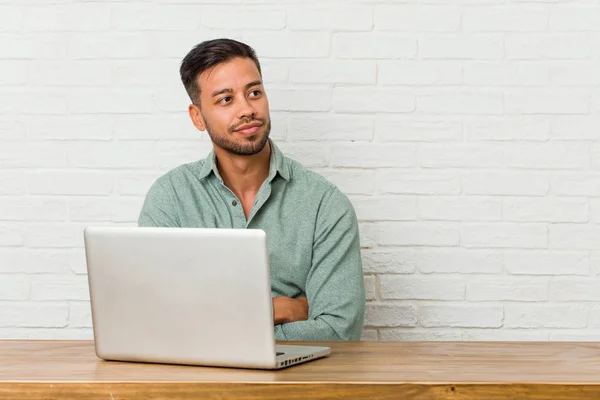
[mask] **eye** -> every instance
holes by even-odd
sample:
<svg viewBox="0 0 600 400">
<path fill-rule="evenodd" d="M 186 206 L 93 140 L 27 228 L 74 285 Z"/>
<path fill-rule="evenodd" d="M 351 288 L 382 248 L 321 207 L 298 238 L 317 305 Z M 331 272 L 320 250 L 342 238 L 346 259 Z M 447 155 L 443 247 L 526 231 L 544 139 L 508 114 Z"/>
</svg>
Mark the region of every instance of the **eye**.
<svg viewBox="0 0 600 400">
<path fill-rule="evenodd" d="M 260 97 L 260 95 L 263 93 L 259 90 L 258 89 L 251 91 L 249 95 L 249 97 L 251 97 L 255 98 Z"/>
<path fill-rule="evenodd" d="M 224 97 L 217 102 L 220 104 L 227 104 L 231 102 L 232 101 L 232 97 L 231 96 L 227 96 L 225 97 Z"/>
</svg>

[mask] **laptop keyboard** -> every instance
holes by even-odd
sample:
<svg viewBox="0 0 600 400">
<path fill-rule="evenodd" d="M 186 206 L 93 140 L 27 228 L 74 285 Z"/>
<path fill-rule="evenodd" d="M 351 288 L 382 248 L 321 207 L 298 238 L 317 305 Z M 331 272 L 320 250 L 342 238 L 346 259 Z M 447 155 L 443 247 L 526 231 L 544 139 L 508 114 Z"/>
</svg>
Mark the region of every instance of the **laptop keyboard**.
<svg viewBox="0 0 600 400">
<path fill-rule="evenodd" d="M 286 354 L 283 352 L 276 352 L 276 356 L 280 356 Z"/>
</svg>

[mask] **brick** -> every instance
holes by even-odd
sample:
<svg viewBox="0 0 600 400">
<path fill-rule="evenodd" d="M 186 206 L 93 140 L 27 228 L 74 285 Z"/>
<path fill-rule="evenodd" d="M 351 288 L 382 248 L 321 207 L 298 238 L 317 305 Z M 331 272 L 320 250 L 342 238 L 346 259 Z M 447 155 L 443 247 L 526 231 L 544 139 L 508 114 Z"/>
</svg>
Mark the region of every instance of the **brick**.
<svg viewBox="0 0 600 400">
<path fill-rule="evenodd" d="M 15 247 L 13 248 L 0 248 L 0 258 L 2 261 L 2 272 L 7 273 L 19 273 L 34 274 L 41 273 L 45 274 L 60 273 L 67 273 L 67 256 L 64 251 L 51 249 L 30 249 L 22 247 Z"/>
<path fill-rule="evenodd" d="M 366 305 L 364 325 L 372 327 L 412 327 L 416 326 L 417 318 L 416 308 L 412 306 L 403 306 L 388 304 L 370 303 Z"/>
<path fill-rule="evenodd" d="M 87 275 L 87 263 L 86 256 L 84 248 L 79 248 L 77 249 L 70 249 L 66 250 L 65 254 L 67 258 L 66 264 L 69 272 L 78 275 Z"/>
<path fill-rule="evenodd" d="M 157 150 L 156 164 L 161 171 L 167 171 L 183 164 L 196 161 L 199 159 L 206 158 L 213 147 L 210 141 L 196 141 L 161 142 Z"/>
<path fill-rule="evenodd" d="M 375 28 L 384 31 L 428 32 L 454 32 L 460 30 L 461 18 L 461 13 L 460 8 L 456 7 L 426 6 L 407 5 L 398 5 L 375 5 Z"/>
<path fill-rule="evenodd" d="M 263 81 L 267 86 L 274 83 L 289 83 L 289 73 L 290 65 L 295 65 L 290 60 L 276 59 L 263 59 L 259 60 L 261 68 L 261 72 L 263 79 Z"/>
<path fill-rule="evenodd" d="M 309 168 L 316 167 L 323 167 L 329 165 L 331 160 L 331 150 L 328 146 L 324 146 L 320 144 L 311 142 L 298 143 L 281 143 L 279 147 L 287 156 L 301 163 L 305 167 Z"/>
<path fill-rule="evenodd" d="M 152 56 L 153 48 L 152 36 L 142 32 L 134 33 L 108 32 L 97 33 L 95 32 L 86 32 L 69 36 L 68 45 L 68 54 L 75 59 L 127 59 L 146 58 Z"/>
<path fill-rule="evenodd" d="M 469 34 L 430 34 L 419 38 L 419 54 L 422 59 L 458 59 L 481 60 L 498 60 L 502 58 L 504 53 L 504 45 L 502 35 L 496 34 L 479 34 L 475 35 Z"/>
<path fill-rule="evenodd" d="M 533 169 L 589 169 L 591 157 L 588 143 L 520 143 L 505 146 L 506 164 L 509 167 Z"/>
<path fill-rule="evenodd" d="M 576 34 L 564 33 L 510 33 L 506 35 L 505 40 L 506 58 L 510 60 L 516 60 L 525 59 L 529 60 L 542 59 L 587 59 L 590 55 L 590 39 L 584 34 Z"/>
<path fill-rule="evenodd" d="M 378 83 L 384 85 L 457 85 L 461 83 L 462 77 L 462 61 L 427 61 L 420 60 L 416 61 L 379 61 L 377 64 L 378 67 L 377 76 Z"/>
<path fill-rule="evenodd" d="M 364 329 L 361 336 L 361 341 L 374 342 L 378 340 L 377 337 L 377 330 L 373 329 Z"/>
<path fill-rule="evenodd" d="M 0 197 L 0 220 L 13 221 L 63 221 L 67 219 L 66 204 L 66 199 L 61 199 L 38 197 L 27 197 L 23 198 L 11 196 L 9 197 Z"/>
<path fill-rule="evenodd" d="M 123 3 L 112 6 L 112 25 L 113 29 L 127 31 L 141 31 L 146 30 L 163 31 L 193 30 L 200 27 L 201 22 L 201 10 L 196 7 L 184 5 L 157 5 L 138 3 Z"/>
<path fill-rule="evenodd" d="M 10 300 L 11 301 L 28 300 L 30 293 L 30 277 L 27 275 L 22 275 L 2 274 L 0 277 L 0 301 Z"/>
<path fill-rule="evenodd" d="M 418 260 L 418 255 L 417 251 L 413 249 L 389 250 L 384 250 L 378 249 L 376 250 L 363 250 L 362 255 L 363 269 L 365 273 L 376 273 L 411 274 L 416 272 L 416 267 Z"/>
<path fill-rule="evenodd" d="M 546 281 L 530 281 L 528 277 L 526 281 L 513 279 L 509 280 L 505 279 L 501 280 L 477 280 L 469 282 L 466 289 L 466 299 L 469 301 L 508 301 L 527 302 L 544 301 L 548 300 L 548 285 Z"/>
<path fill-rule="evenodd" d="M 459 226 L 452 223 L 417 222 L 381 222 L 376 224 L 378 244 L 382 246 L 394 245 L 429 246 L 457 246 L 460 242 L 461 231 Z"/>
<path fill-rule="evenodd" d="M 512 328 L 583 328 L 587 326 L 588 320 L 588 313 L 587 309 L 580 307 L 557 305 L 521 305 L 509 305 L 505 306 L 505 327 Z"/>
<path fill-rule="evenodd" d="M 586 115 L 562 115 L 554 117 L 550 129 L 550 134 L 551 138 L 561 140 L 596 140 L 600 138 L 600 116 Z"/>
<path fill-rule="evenodd" d="M 477 61 L 473 62 L 465 61 L 462 82 L 467 85 L 498 86 L 544 86 L 550 84 L 550 72 L 547 64 L 527 62 L 517 62 Z"/>
<path fill-rule="evenodd" d="M 464 225 L 463 230 L 463 239 L 462 243 L 465 247 L 484 248 L 527 248 L 532 249 L 547 248 L 548 244 L 548 229 L 545 225 L 537 224 L 521 224 L 496 223 L 492 224 L 474 224 Z"/>
<path fill-rule="evenodd" d="M 575 280 L 562 280 L 559 282 L 550 282 L 549 288 L 550 298 L 551 301 L 566 302 L 596 302 L 600 301 L 600 290 L 597 289 L 600 282 L 597 278 L 593 279 L 586 277 Z"/>
<path fill-rule="evenodd" d="M 355 194 L 372 194 L 374 191 L 375 170 L 362 170 L 358 169 L 354 170 L 351 169 L 335 170 L 328 169 L 330 170 L 317 170 L 317 172 L 338 187 L 343 192 L 350 195 Z"/>
<path fill-rule="evenodd" d="M 19 302 L 4 302 L 0 304 L 0 327 L 66 327 L 68 318 L 68 305 L 60 303 Z"/>
<path fill-rule="evenodd" d="M 210 7 L 203 7 L 200 11 L 200 16 L 202 27 L 215 28 L 219 29 L 225 26 L 235 29 L 245 29 L 249 30 L 256 29 L 256 21 L 261 20 L 260 30 L 276 30 L 283 29 L 286 25 L 286 9 L 270 7 L 252 6 L 241 7 L 237 6 L 231 7 Z"/>
<path fill-rule="evenodd" d="M 65 275 L 55 275 L 49 275 L 33 276 L 31 286 L 31 296 L 33 300 L 39 301 L 72 300 L 89 300 L 89 290 L 87 276 Z"/>
<path fill-rule="evenodd" d="M 502 218 L 502 201 L 499 199 L 484 197 L 461 197 L 439 196 L 421 196 L 418 202 L 418 211 L 419 219 L 423 220 L 480 221 L 500 221 Z"/>
<path fill-rule="evenodd" d="M 45 31 L 55 32 L 60 31 L 105 31 L 110 29 L 111 8 L 107 5 L 103 4 L 95 4 L 47 5 L 43 7 L 27 7 L 24 19 L 24 30 L 28 32 Z"/>
<path fill-rule="evenodd" d="M 416 166 L 416 147 L 409 145 L 387 144 L 377 144 L 371 143 L 367 144 L 357 143 L 351 144 L 340 144 L 332 147 L 332 167 L 352 167 L 371 168 L 394 167 L 409 167 Z"/>
<path fill-rule="evenodd" d="M 0 86 L 20 86 L 25 84 L 28 79 L 30 75 L 30 68 L 29 63 L 19 60 L 0 60 L 0 67 L 4 73 L 0 77 Z"/>
<path fill-rule="evenodd" d="M 336 113 L 341 112 L 364 113 L 412 113 L 415 109 L 415 103 L 416 99 L 415 94 L 407 90 L 400 90 L 384 88 L 372 89 L 353 88 L 343 87 L 335 87 L 333 94 L 333 109 Z"/>
<path fill-rule="evenodd" d="M 473 327 L 478 328 L 497 328 L 502 326 L 503 315 L 503 311 L 502 307 L 494 306 L 472 306 L 450 305 L 445 305 L 441 306 L 422 306 L 418 308 L 419 316 L 419 324 L 424 327 L 461 327 L 468 328 Z"/>
<path fill-rule="evenodd" d="M 156 89 L 154 97 L 155 105 L 160 112 L 164 112 L 173 113 L 177 112 L 183 114 L 183 112 L 187 110 L 190 103 L 190 99 L 185 91 L 182 87 L 168 86 L 170 87 L 161 87 Z"/>
<path fill-rule="evenodd" d="M 376 225 L 372 222 L 359 222 L 359 233 L 360 239 L 361 249 L 371 249 L 377 245 L 377 236 L 378 234 Z"/>
<path fill-rule="evenodd" d="M 463 193 L 470 195 L 502 195 L 543 196 L 547 195 L 549 188 L 549 178 L 547 174 L 542 173 L 525 171 L 521 172 L 495 172 L 488 171 L 484 172 L 464 172 L 462 175 L 462 183 Z"/>
<path fill-rule="evenodd" d="M 252 43 L 252 47 L 256 50 L 258 56 L 266 58 L 315 58 L 328 57 L 331 51 L 330 46 L 331 41 L 330 34 L 322 31 L 316 32 L 290 32 L 284 31 L 274 35 L 270 32 L 251 32 L 245 33 L 244 38 L 247 43 Z"/>
<path fill-rule="evenodd" d="M 600 10 L 597 6 L 571 5 L 564 6 L 553 7 L 550 14 L 549 25 L 549 30 L 565 32 L 566 31 L 600 31 Z"/>
<path fill-rule="evenodd" d="M 63 59 L 67 57 L 67 45 L 68 41 L 65 33 L 58 33 L 40 32 L 38 33 L 16 34 L 8 33 L 4 34 L 0 33 L 0 53 L 4 59 Z"/>
<path fill-rule="evenodd" d="M 590 110 L 590 97 L 588 93 L 568 90 L 539 90 L 527 89 L 527 91 L 515 90 L 506 91 L 506 112 L 510 114 L 587 114 Z"/>
<path fill-rule="evenodd" d="M 520 6 L 515 4 L 507 6 L 475 7 L 465 8 L 462 18 L 462 29 L 467 32 L 508 32 L 512 31 L 525 32 L 532 32 L 547 30 L 549 14 L 546 7 L 534 6 Z"/>
<path fill-rule="evenodd" d="M 88 142 L 74 143 L 69 150 L 69 155 L 70 163 L 73 167 L 80 168 L 117 169 L 129 168 L 133 169 L 138 168 L 149 168 L 156 165 L 157 151 L 155 142 L 112 142 Z"/>
<path fill-rule="evenodd" d="M 453 117 L 416 117 L 407 115 L 402 117 L 395 116 L 391 118 L 377 118 L 375 121 L 375 136 L 378 142 L 383 142 L 408 141 L 437 142 L 460 141 L 463 135 L 461 121 Z"/>
<path fill-rule="evenodd" d="M 26 138 L 27 126 L 25 122 L 9 119 L 6 120 L 0 120 L 0 140 L 4 143 L 11 141 L 20 141 Z"/>
<path fill-rule="evenodd" d="M 154 102 L 152 93 L 146 90 L 104 89 L 96 89 L 93 92 L 87 89 L 82 91 L 73 92 L 69 94 L 69 109 L 71 113 L 78 114 L 92 114 L 99 113 L 118 114 L 139 113 L 143 114 L 152 112 L 154 107 Z"/>
<path fill-rule="evenodd" d="M 447 195 L 454 195 L 460 193 L 461 182 L 458 174 L 449 172 L 429 171 L 423 171 L 407 172 L 391 169 L 377 170 L 376 181 L 377 193 L 388 194 L 424 194 Z"/>
<path fill-rule="evenodd" d="M 91 309 L 89 302 L 71 302 L 69 305 L 69 327 L 84 328 L 92 328 L 92 324 Z"/>
<path fill-rule="evenodd" d="M 326 31 L 330 30 L 337 31 L 371 31 L 373 27 L 373 14 L 370 7 L 357 7 L 346 5 L 341 11 L 339 7 L 322 6 L 318 7 L 294 6 L 287 7 L 287 24 L 290 29 L 295 30 L 309 30 Z M 262 15 L 258 19 L 262 20 L 266 18 Z"/>
<path fill-rule="evenodd" d="M 381 298 L 385 300 L 445 300 L 449 301 L 456 300 L 464 300 L 465 296 L 465 282 L 463 279 L 449 278 L 435 278 L 427 277 L 423 278 L 411 277 L 400 275 L 380 275 L 381 294 Z"/>
<path fill-rule="evenodd" d="M 6 222 L 0 222 L 0 247 L 4 247 L 21 246 L 25 243 L 25 230 L 22 223 Z"/>
<path fill-rule="evenodd" d="M 334 33 L 333 38 L 333 55 L 335 58 L 348 59 L 408 59 L 415 58 L 417 51 L 417 41 L 415 38 L 408 36 L 403 37 L 396 34 L 378 33 Z"/>
<path fill-rule="evenodd" d="M 590 252 L 590 264 L 591 268 L 589 271 L 591 276 L 600 276 L 600 252 L 599 252 L 594 251 Z"/>
<path fill-rule="evenodd" d="M 181 84 L 179 72 L 179 61 L 174 59 L 154 60 L 120 60 L 111 62 L 112 71 L 110 83 L 120 88 L 131 86 L 154 87 L 180 87 Z"/>
<path fill-rule="evenodd" d="M 551 187 L 552 193 L 556 195 L 575 196 L 600 196 L 600 178 L 594 173 L 581 172 L 583 173 L 563 173 L 551 176 Z"/>
<path fill-rule="evenodd" d="M 600 328 L 600 309 L 592 309 L 588 312 L 590 312 L 590 327 L 595 328 Z"/>
<path fill-rule="evenodd" d="M 555 332 L 550 332 L 549 337 L 549 341 L 553 341 L 584 342 L 597 342 L 598 338 L 599 332 L 595 330 L 586 331 L 576 330 L 577 331 Z"/>
<path fill-rule="evenodd" d="M 401 196 L 383 196 L 370 197 L 355 197 L 351 198 L 353 204 L 357 215 L 358 219 L 362 221 L 394 221 L 417 220 L 417 200 L 415 197 Z"/>
<path fill-rule="evenodd" d="M 93 329 L 89 328 L 48 328 L 42 329 L 36 328 L 28 330 L 27 340 L 61 340 L 78 341 L 85 340 L 89 341 L 94 340 Z"/>
<path fill-rule="evenodd" d="M 419 271 L 423 274 L 451 274 L 455 273 L 466 274 L 498 274 L 502 272 L 503 268 L 503 261 L 502 254 L 497 251 L 482 250 L 462 249 L 424 249 L 419 255 L 418 265 Z"/>
<path fill-rule="evenodd" d="M 600 85 L 600 74 L 598 74 L 598 70 L 600 70 L 600 63 L 586 60 L 581 62 L 566 62 L 554 65 L 550 67 L 550 81 L 552 85 L 567 86 L 596 86 Z"/>
<path fill-rule="evenodd" d="M 327 111 L 331 109 L 331 89 L 269 89 L 269 96 L 270 109 L 273 111 L 287 111 L 291 110 L 300 111 Z"/>
<path fill-rule="evenodd" d="M 159 173 L 143 172 L 138 171 L 132 172 L 120 172 L 116 176 L 115 190 L 119 195 L 130 196 L 145 196 L 153 183 L 154 183 L 159 176 Z"/>
<path fill-rule="evenodd" d="M 549 243 L 551 249 L 580 250 L 596 250 L 600 249 L 600 227 L 592 225 L 579 225 L 564 224 L 560 225 L 549 225 Z"/>
<path fill-rule="evenodd" d="M 29 83 L 33 85 L 44 86 L 108 86 L 111 82 L 111 72 L 112 68 L 109 62 L 95 60 L 91 61 L 33 61 L 29 64 L 30 72 Z"/>
<path fill-rule="evenodd" d="M 26 92 L 22 92 L 22 88 L 15 90 L 11 88 L 0 92 L 0 113 L 8 114 L 12 113 L 30 115 L 45 115 L 50 114 L 57 115 L 66 113 L 68 109 L 67 96 L 63 93 L 56 92 L 37 89 L 30 89 Z"/>
<path fill-rule="evenodd" d="M 74 115 L 54 116 L 49 115 L 47 116 L 32 116 L 27 120 L 28 137 L 34 140 L 67 140 L 71 141 L 84 140 L 111 140 L 115 125 L 114 120 L 111 116 L 101 115 L 79 116 Z M 85 135 L 81 134 L 85 131 Z"/>
<path fill-rule="evenodd" d="M 322 141 L 344 141 L 348 140 L 365 141 L 370 141 L 373 139 L 374 123 L 370 117 L 366 117 L 347 115 L 330 115 L 308 114 L 297 116 L 294 113 L 289 119 L 287 123 L 288 136 L 290 140 L 295 141 L 315 140 Z"/>
<path fill-rule="evenodd" d="M 428 341 L 460 341 L 462 336 L 460 332 L 441 330 L 410 328 L 389 328 L 389 329 L 380 329 L 380 341 L 397 341 L 408 342 L 415 341 L 419 342 Z"/>
<path fill-rule="evenodd" d="M 334 84 L 338 83 L 351 84 L 375 84 L 377 77 L 377 66 L 375 62 L 366 60 L 318 60 L 304 61 L 300 60 L 290 66 L 290 80 L 294 83 L 329 83 Z"/>
<path fill-rule="evenodd" d="M 466 117 L 464 120 L 464 128 L 467 139 L 474 141 L 510 141 L 514 140 L 541 141 L 548 140 L 550 128 L 550 121 L 544 117 L 527 115 L 529 116 L 506 116 Z"/>
<path fill-rule="evenodd" d="M 33 144 L 29 143 L 23 144 L 16 142 L 4 145 L 0 150 L 0 168 L 19 168 L 28 167 L 33 168 L 37 167 L 42 168 L 64 168 L 68 166 L 67 148 L 64 143 L 55 143 Z"/>
<path fill-rule="evenodd" d="M 376 300 L 377 298 L 377 289 L 376 276 L 374 275 L 364 276 L 364 283 L 365 287 L 366 299 L 368 301 Z"/>
<path fill-rule="evenodd" d="M 28 247 L 33 248 L 71 248 L 83 246 L 83 233 L 84 225 L 64 222 L 58 223 L 49 222 L 47 223 L 32 223 L 27 225 L 26 230 L 26 242 Z"/>
<path fill-rule="evenodd" d="M 418 149 L 419 161 L 420 166 L 428 168 L 500 168 L 504 166 L 504 153 L 498 145 L 478 144 L 421 144 Z"/>
<path fill-rule="evenodd" d="M 455 89 L 451 90 L 437 90 L 422 94 L 417 97 L 417 112 L 437 114 L 500 114 L 504 113 L 504 94 L 496 90 L 474 90 L 460 90 Z"/>
<path fill-rule="evenodd" d="M 507 198 L 503 199 L 503 215 L 505 221 L 526 222 L 587 222 L 589 218 L 588 203 L 587 199 L 581 198 L 528 198 L 523 197 L 519 198 Z"/>
<path fill-rule="evenodd" d="M 600 200 L 596 199 L 592 199 L 590 200 L 591 210 L 591 220 L 595 222 L 596 223 L 600 223 Z M 571 222 L 575 222 L 573 221 L 568 221 Z"/>
<path fill-rule="evenodd" d="M 29 177 L 28 181 L 30 194 L 45 195 L 108 195 L 112 192 L 114 179 L 112 174 L 107 172 L 99 172 L 87 171 L 83 172 L 75 171 L 66 171 L 62 172 L 56 171 L 51 172 L 33 173 Z"/>
<path fill-rule="evenodd" d="M 0 6 L 0 32 L 7 31 L 18 31 L 22 30 L 24 21 L 24 8 L 20 7 Z"/>
<path fill-rule="evenodd" d="M 74 222 L 79 221 L 100 221 L 123 222 L 137 222 L 138 217 L 144 201 L 144 197 L 128 198 L 112 198 L 107 197 L 98 199 L 73 198 L 69 200 L 69 220 Z"/>
<path fill-rule="evenodd" d="M 505 269 L 509 274 L 518 275 L 588 275 L 590 271 L 590 258 L 587 252 L 542 251 L 537 251 L 533 252 L 529 251 L 505 251 L 504 256 Z"/>
<path fill-rule="evenodd" d="M 470 329 L 463 332 L 461 340 L 466 341 L 484 341 L 489 342 L 489 341 L 512 342 L 535 341 L 548 341 L 548 333 L 544 331 L 533 331 L 517 329 Z"/>
</svg>

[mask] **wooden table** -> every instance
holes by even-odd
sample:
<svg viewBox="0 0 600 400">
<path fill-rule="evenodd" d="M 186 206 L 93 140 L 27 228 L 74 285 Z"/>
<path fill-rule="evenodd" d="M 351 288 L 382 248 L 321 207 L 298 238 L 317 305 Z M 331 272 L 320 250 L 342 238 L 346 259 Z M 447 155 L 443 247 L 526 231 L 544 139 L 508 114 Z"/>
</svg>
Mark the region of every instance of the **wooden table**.
<svg viewBox="0 0 600 400">
<path fill-rule="evenodd" d="M 0 341 L 0 399 L 69 399 L 74 398 L 111 400 L 126 399 L 272 399 L 439 399 L 587 399 L 600 399 L 600 343 L 468 342 L 338 342 L 326 343 L 333 348 L 331 357 L 277 371 L 268 371 L 110 362 L 102 361 L 96 358 L 91 341 Z"/>
</svg>

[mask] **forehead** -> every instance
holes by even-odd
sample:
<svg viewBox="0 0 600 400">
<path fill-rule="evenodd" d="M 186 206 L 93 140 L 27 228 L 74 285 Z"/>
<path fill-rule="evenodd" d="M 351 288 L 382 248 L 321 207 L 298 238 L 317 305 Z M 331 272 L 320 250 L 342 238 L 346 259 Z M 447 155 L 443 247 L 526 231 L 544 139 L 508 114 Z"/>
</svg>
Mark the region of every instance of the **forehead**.
<svg viewBox="0 0 600 400">
<path fill-rule="evenodd" d="M 234 58 L 232 60 L 222 63 L 202 72 L 198 78 L 202 94 L 209 96 L 215 90 L 227 89 L 228 88 L 233 90 L 243 88 L 247 83 L 261 79 L 258 69 L 254 62 L 248 58 Z"/>
</svg>

